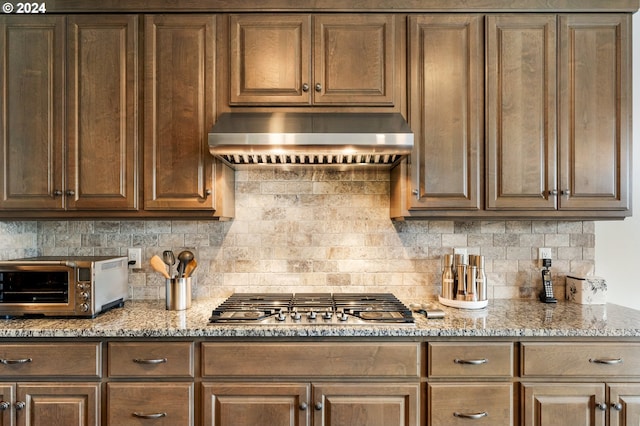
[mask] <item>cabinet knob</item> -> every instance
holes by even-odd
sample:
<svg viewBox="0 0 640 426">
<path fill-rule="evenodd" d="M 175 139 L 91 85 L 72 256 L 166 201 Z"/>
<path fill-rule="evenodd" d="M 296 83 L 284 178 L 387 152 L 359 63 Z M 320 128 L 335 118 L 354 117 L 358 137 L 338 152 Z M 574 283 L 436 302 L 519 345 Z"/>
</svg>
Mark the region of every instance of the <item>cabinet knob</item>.
<svg viewBox="0 0 640 426">
<path fill-rule="evenodd" d="M 571 191 L 568 189 L 562 190 L 562 195 L 569 196 L 571 195 Z"/>
<path fill-rule="evenodd" d="M 55 196 L 59 196 L 63 195 L 63 192 L 61 190 L 57 189 L 53 191 L 53 195 Z"/>
<path fill-rule="evenodd" d="M 549 191 L 549 195 L 553 196 L 557 196 L 558 192 L 556 189 L 551 190 Z"/>
<path fill-rule="evenodd" d="M 611 408 L 617 411 L 622 411 L 622 404 L 618 402 L 616 403 L 611 403 Z"/>
<path fill-rule="evenodd" d="M 322 87 L 321 83 L 316 83 L 315 87 L 315 91 L 317 92 L 321 92 L 322 91 Z"/>
<path fill-rule="evenodd" d="M 302 411 L 306 411 L 308 407 L 306 403 L 304 402 L 303 402 L 299 404 L 299 409 Z"/>
<path fill-rule="evenodd" d="M 602 411 L 606 411 L 607 407 L 607 405 L 605 403 L 601 402 L 596 404 L 596 407 Z"/>
<path fill-rule="evenodd" d="M 22 410 L 26 407 L 26 403 L 22 401 L 19 401 L 15 403 L 15 407 L 17 411 Z"/>
<path fill-rule="evenodd" d="M 303 83 L 302 87 L 302 91 L 304 92 L 308 92 L 310 88 L 309 84 L 305 83 Z"/>
<path fill-rule="evenodd" d="M 205 198 L 211 195 L 212 194 L 212 190 L 208 188 L 207 188 L 204 193 L 205 194 Z"/>
<path fill-rule="evenodd" d="M 323 406 L 324 405 L 320 402 L 316 402 L 314 406 L 315 410 L 319 411 L 322 410 Z"/>
<path fill-rule="evenodd" d="M 67 190 L 66 193 L 67 196 L 73 196 L 75 195 L 75 191 L 71 190 Z"/>
<path fill-rule="evenodd" d="M 5 401 L 0 401 L 0 410 L 4 411 L 10 408 L 11 404 Z"/>
</svg>

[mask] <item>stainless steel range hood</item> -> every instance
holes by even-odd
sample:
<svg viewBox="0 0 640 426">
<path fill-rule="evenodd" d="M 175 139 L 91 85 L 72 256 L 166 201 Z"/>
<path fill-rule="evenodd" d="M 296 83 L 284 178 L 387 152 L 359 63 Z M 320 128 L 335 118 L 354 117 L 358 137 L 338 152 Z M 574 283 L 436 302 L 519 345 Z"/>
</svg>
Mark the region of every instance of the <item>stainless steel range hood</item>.
<svg viewBox="0 0 640 426">
<path fill-rule="evenodd" d="M 221 116 L 208 135 L 210 153 L 233 165 L 268 164 L 367 165 L 393 165 L 401 158 L 410 153 L 413 147 L 413 133 L 404 118 L 399 113 L 226 113 Z"/>
</svg>

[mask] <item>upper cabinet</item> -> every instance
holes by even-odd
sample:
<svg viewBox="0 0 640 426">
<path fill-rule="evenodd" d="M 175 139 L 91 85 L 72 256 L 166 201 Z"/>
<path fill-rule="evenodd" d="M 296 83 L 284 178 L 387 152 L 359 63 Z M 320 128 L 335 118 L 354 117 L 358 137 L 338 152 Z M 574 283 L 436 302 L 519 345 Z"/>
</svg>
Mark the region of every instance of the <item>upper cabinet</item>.
<svg viewBox="0 0 640 426">
<path fill-rule="evenodd" d="M 229 15 L 229 104 L 234 106 L 249 105 L 317 105 L 340 106 L 360 105 L 367 106 L 393 106 L 396 100 L 396 79 L 400 77 L 395 70 L 399 39 L 396 35 L 396 16 L 387 14 L 318 15 L 263 14 L 259 15 Z"/>
<path fill-rule="evenodd" d="M 476 16 L 434 15 L 409 17 L 410 123 L 416 135 L 416 146 L 410 159 L 391 171 L 391 216 L 500 217 L 616 218 L 630 215 L 630 136 L 631 87 L 630 14 L 514 14 L 484 16 L 484 41 L 478 36 Z M 479 105 L 483 90 L 473 83 L 484 78 L 485 110 Z M 476 168 L 478 156 L 485 160 Z M 484 111 L 485 129 L 480 117 Z"/>
<path fill-rule="evenodd" d="M 233 188 L 217 187 L 216 182 L 233 181 L 226 166 L 215 163 L 208 150 L 207 135 L 215 120 L 215 80 L 216 16 L 206 15 L 146 15 L 144 24 L 145 40 L 145 102 L 144 177 L 145 185 L 144 208 L 152 210 L 215 210 L 220 208 L 225 196 L 224 191 L 232 192 Z"/>
<path fill-rule="evenodd" d="M 65 18 L 60 16 L 30 17 L 3 17 L 1 23 L 2 68 L 4 107 L 2 111 L 2 196 L 0 206 L 4 209 L 59 211 L 70 210 L 131 210 L 137 208 L 137 87 L 138 83 L 137 62 L 137 18 L 132 15 L 79 16 Z"/>
</svg>

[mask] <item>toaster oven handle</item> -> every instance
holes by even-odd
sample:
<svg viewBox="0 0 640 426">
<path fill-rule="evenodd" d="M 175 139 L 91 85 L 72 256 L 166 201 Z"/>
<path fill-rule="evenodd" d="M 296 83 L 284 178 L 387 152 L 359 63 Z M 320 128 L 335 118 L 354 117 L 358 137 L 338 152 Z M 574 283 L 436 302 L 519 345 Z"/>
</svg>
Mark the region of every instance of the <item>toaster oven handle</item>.
<svg viewBox="0 0 640 426">
<path fill-rule="evenodd" d="M 21 359 L 0 359 L 0 363 L 3 364 L 7 365 L 18 364 L 22 364 L 29 363 L 33 361 L 32 358 L 25 358 Z"/>
</svg>

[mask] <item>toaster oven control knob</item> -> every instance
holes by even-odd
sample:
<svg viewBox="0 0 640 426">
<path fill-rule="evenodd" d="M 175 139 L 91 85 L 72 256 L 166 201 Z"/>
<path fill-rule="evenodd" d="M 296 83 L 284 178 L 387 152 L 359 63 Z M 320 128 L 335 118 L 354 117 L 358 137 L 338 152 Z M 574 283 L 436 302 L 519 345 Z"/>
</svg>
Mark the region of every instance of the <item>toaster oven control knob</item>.
<svg viewBox="0 0 640 426">
<path fill-rule="evenodd" d="M 276 316 L 276 320 L 281 321 L 285 321 L 286 319 L 286 315 L 285 317 L 284 311 L 281 310 Z"/>
<path fill-rule="evenodd" d="M 89 299 L 90 297 L 88 293 L 86 292 L 81 292 L 80 295 L 80 299 L 84 301 L 90 300 Z"/>
<path fill-rule="evenodd" d="M 89 309 L 89 305 L 85 303 L 82 303 L 79 307 L 82 312 L 87 312 Z"/>
</svg>

